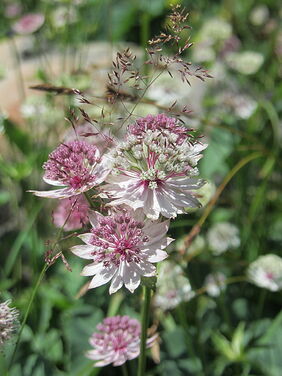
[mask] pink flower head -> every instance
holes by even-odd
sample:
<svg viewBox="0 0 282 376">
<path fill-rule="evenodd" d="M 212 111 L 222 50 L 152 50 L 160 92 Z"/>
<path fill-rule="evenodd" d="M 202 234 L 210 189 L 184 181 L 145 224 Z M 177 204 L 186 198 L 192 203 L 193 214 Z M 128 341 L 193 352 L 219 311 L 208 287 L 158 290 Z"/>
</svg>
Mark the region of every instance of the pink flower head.
<svg viewBox="0 0 282 376">
<path fill-rule="evenodd" d="M 23 16 L 17 21 L 13 24 L 12 28 L 16 33 L 24 35 L 31 34 L 38 30 L 43 24 L 45 20 L 45 18 L 43 14 L 39 13 L 31 13 Z"/>
<path fill-rule="evenodd" d="M 32 191 L 36 196 L 52 198 L 65 198 L 78 195 L 89 190 L 95 186 L 102 183 L 105 179 L 110 169 L 108 160 L 105 155 L 102 159 L 100 153 L 96 146 L 88 144 L 87 142 L 80 140 L 76 140 L 62 144 L 49 155 L 49 159 L 43 166 L 45 173 L 43 178 L 46 183 L 56 186 L 61 186 L 62 188 L 56 190 L 46 191 Z"/>
<path fill-rule="evenodd" d="M 72 247 L 71 251 L 78 256 L 87 259 L 94 261 L 85 267 L 81 274 L 85 276 L 94 276 L 88 287 L 89 289 L 101 286 L 111 280 L 111 285 L 109 290 L 110 294 L 114 293 L 124 285 L 132 293 L 140 284 L 141 276 L 148 277 L 156 275 L 156 268 L 151 264 L 161 261 L 167 257 L 167 253 L 163 250 L 174 240 L 165 236 L 169 226 L 169 220 L 159 223 L 148 220 L 144 220 L 145 217 L 141 209 L 134 211 L 129 208 L 127 209 L 121 209 L 114 214 L 107 216 L 103 216 L 97 212 L 93 212 L 90 216 L 90 221 L 93 227 L 90 233 L 83 234 L 78 237 L 87 245 L 80 245 Z"/>
<path fill-rule="evenodd" d="M 102 323 L 98 324 L 97 327 L 98 332 L 93 333 L 89 340 L 90 344 L 94 349 L 87 352 L 86 355 L 89 359 L 96 360 L 95 367 L 101 367 L 112 363 L 115 366 L 119 366 L 123 364 L 128 360 L 138 357 L 140 352 L 140 346 L 141 326 L 138 320 L 125 316 L 115 316 L 111 317 L 105 318 Z M 155 335 L 147 340 L 147 347 L 151 347 L 158 335 Z"/>
<path fill-rule="evenodd" d="M 167 130 L 171 134 L 177 135 L 176 142 L 177 144 L 181 144 L 187 139 L 188 135 L 188 129 L 184 126 L 180 126 L 177 121 L 177 119 L 168 117 L 164 114 L 160 114 L 158 115 L 149 115 L 143 118 L 138 119 L 133 125 L 129 125 L 128 129 L 129 133 L 133 135 L 138 137 L 142 137 L 148 130 L 153 131 L 159 131 L 164 134 L 167 134 Z"/>
<path fill-rule="evenodd" d="M 103 187 L 103 191 L 109 198 L 114 199 L 109 205 L 117 205 L 126 204 L 134 209 L 142 207 L 147 217 L 156 220 L 160 214 L 168 218 L 174 218 L 177 214 L 184 213 L 184 207 L 193 208 L 201 206 L 193 192 L 204 185 L 204 181 L 194 178 L 198 174 L 197 163 L 202 156 L 200 152 L 208 146 L 193 140 L 187 133 L 187 129 L 177 124 L 176 120 L 161 114 L 140 119 L 133 125 L 129 126 L 126 141 L 116 147 L 114 155 L 114 169 L 107 179 L 108 184 Z"/>
<path fill-rule="evenodd" d="M 76 196 L 60 200 L 59 204 L 53 213 L 53 221 L 56 227 L 64 227 L 64 231 L 70 231 L 82 228 L 86 224 L 89 222 L 88 212 L 89 210 L 89 205 L 87 201 L 83 195 Z"/>
</svg>

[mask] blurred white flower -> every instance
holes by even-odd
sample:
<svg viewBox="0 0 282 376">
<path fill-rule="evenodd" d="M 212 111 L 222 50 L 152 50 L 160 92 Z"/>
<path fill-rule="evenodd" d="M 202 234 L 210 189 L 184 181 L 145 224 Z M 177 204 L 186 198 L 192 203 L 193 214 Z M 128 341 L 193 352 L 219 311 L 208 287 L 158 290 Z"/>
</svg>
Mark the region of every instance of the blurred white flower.
<svg viewBox="0 0 282 376">
<path fill-rule="evenodd" d="M 64 6 L 62 5 L 55 9 L 52 14 L 51 19 L 54 27 L 59 28 L 61 28 L 68 24 L 72 24 L 78 21 L 78 15 L 76 10 L 74 6 L 68 7 L 70 6 Z"/>
<path fill-rule="evenodd" d="M 205 285 L 208 296 L 209 295 L 213 297 L 215 297 L 219 296 L 221 292 L 225 290 L 226 286 L 226 277 L 223 273 L 219 272 L 211 274 L 210 274 L 206 277 L 205 281 Z"/>
<path fill-rule="evenodd" d="M 229 23 L 222 19 L 218 18 L 210 18 L 212 19 L 206 21 L 203 26 L 199 34 L 200 36 L 200 40 L 203 41 L 210 41 L 214 43 L 218 42 L 223 41 L 231 36 L 232 32 L 232 27 Z"/>
<path fill-rule="evenodd" d="M 169 261 L 163 261 L 159 266 L 159 270 L 157 282 L 157 286 L 155 298 L 155 305 L 163 310 L 167 310 L 175 308 L 179 303 L 188 301 L 196 295 L 192 290 L 189 280 L 185 277 L 182 270 L 180 266 L 176 265 Z"/>
<path fill-rule="evenodd" d="M 17 327 L 17 321 L 19 313 L 15 308 L 11 308 L 9 307 L 10 301 L 5 301 L 7 302 L 0 303 L 0 346 L 1 346 L 11 338 Z"/>
<path fill-rule="evenodd" d="M 229 108 L 234 111 L 235 115 L 240 118 L 243 119 L 247 119 L 253 115 L 258 106 L 258 103 L 249 96 L 244 94 L 236 93 L 229 91 L 224 91 L 218 98 L 219 102 L 225 107 Z"/>
<path fill-rule="evenodd" d="M 229 53 L 226 57 L 226 61 L 229 66 L 240 73 L 247 75 L 250 75 L 256 73 L 261 67 L 264 61 L 264 56 L 260 53 L 252 51 L 246 51 L 244 52 L 233 52 Z"/>
<path fill-rule="evenodd" d="M 222 223 L 217 223 L 210 228 L 207 234 L 207 239 L 208 245 L 211 251 L 215 255 L 219 255 L 223 253 L 232 248 L 237 248 L 240 244 L 239 231 L 237 227 L 230 223 L 226 222 L 220 222 Z"/>
<path fill-rule="evenodd" d="M 255 26 L 261 26 L 264 24 L 265 24 L 269 17 L 269 10 L 267 6 L 263 4 L 262 4 L 253 8 L 253 9 L 250 14 L 249 18 L 251 23 Z"/>
<path fill-rule="evenodd" d="M 41 96 L 32 95 L 27 97 L 26 101 L 22 104 L 21 109 L 21 113 L 24 118 L 30 120 L 36 120 L 41 122 L 47 125 L 54 124 L 60 121 L 64 118 L 64 112 L 60 108 L 52 106 L 46 101 L 45 97 Z M 52 116 L 49 115 L 52 114 Z"/>
<path fill-rule="evenodd" d="M 202 206 L 203 207 L 207 205 L 210 200 L 213 196 L 216 190 L 216 187 L 214 183 L 210 181 L 207 181 L 205 185 L 200 188 L 199 189 L 197 193 L 197 197 Z"/>
<path fill-rule="evenodd" d="M 256 260 L 249 265 L 247 272 L 247 276 L 249 281 L 253 283 L 259 287 L 265 288 L 271 291 L 277 291 L 282 289 L 282 258 L 274 254 L 266 254 L 268 255 L 261 256 Z"/>
<path fill-rule="evenodd" d="M 216 58 L 216 54 L 214 50 L 209 44 L 209 43 L 200 42 L 196 44 L 192 51 L 192 58 L 195 63 L 201 63 L 205 62 L 214 61 Z"/>
</svg>

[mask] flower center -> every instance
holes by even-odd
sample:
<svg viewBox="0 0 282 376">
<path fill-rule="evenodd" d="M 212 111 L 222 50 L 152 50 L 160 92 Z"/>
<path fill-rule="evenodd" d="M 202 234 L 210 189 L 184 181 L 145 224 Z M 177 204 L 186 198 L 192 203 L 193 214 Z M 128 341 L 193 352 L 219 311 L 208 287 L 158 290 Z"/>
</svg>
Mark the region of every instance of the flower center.
<svg viewBox="0 0 282 376">
<path fill-rule="evenodd" d="M 117 266 L 123 261 L 140 263 L 140 251 L 139 244 L 149 241 L 149 238 L 143 235 L 142 227 L 144 226 L 142 222 L 139 222 L 125 214 L 118 214 L 112 217 L 105 217 L 99 221 L 99 226 L 91 230 L 92 234 L 91 244 L 99 248 L 99 250 L 92 253 L 94 261 L 99 262 L 103 262 L 106 267 L 113 264 Z"/>
<path fill-rule="evenodd" d="M 99 153 L 97 148 L 93 145 L 88 144 L 85 142 L 76 140 L 61 145 L 49 155 L 49 160 L 42 166 L 45 170 L 45 177 L 52 180 L 58 181 L 74 189 L 78 189 L 86 184 L 91 183 L 96 179 L 92 172 L 97 162 L 99 162 Z"/>
</svg>

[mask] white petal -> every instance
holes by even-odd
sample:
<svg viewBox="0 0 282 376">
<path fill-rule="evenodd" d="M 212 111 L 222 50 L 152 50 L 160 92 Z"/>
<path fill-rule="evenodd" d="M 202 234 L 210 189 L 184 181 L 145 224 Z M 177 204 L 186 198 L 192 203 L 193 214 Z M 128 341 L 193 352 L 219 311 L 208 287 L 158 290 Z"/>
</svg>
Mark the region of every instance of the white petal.
<svg viewBox="0 0 282 376">
<path fill-rule="evenodd" d="M 154 254 L 148 256 L 147 260 L 150 262 L 155 263 L 162 261 L 169 256 L 168 255 L 165 251 L 160 250 L 156 250 Z"/>
<path fill-rule="evenodd" d="M 71 247 L 70 251 L 76 255 L 77 256 L 86 259 L 93 259 L 93 257 L 92 253 L 95 249 L 95 247 L 90 245 L 79 245 Z"/>
<path fill-rule="evenodd" d="M 112 267 L 108 269 L 103 269 L 100 273 L 95 275 L 92 279 L 88 288 L 89 289 L 98 287 L 105 284 L 111 280 L 116 270 L 116 268 Z"/>
<path fill-rule="evenodd" d="M 91 245 L 91 243 L 90 242 L 93 236 L 93 234 L 89 233 L 86 233 L 78 235 L 78 239 L 79 238 L 84 242 L 87 244 Z"/>
<path fill-rule="evenodd" d="M 83 269 L 81 273 L 81 275 L 86 276 L 91 276 L 96 274 L 103 270 L 104 267 L 102 262 L 100 263 L 93 263 L 86 265 Z"/>
<path fill-rule="evenodd" d="M 115 276 L 112 280 L 109 291 L 109 294 L 112 294 L 119 290 L 123 285 L 123 279 L 121 275 L 120 275 L 118 271 Z"/>
<path fill-rule="evenodd" d="M 47 191 L 37 191 L 31 190 L 27 191 L 30 192 L 39 197 L 50 198 L 57 198 L 61 199 L 71 197 L 76 195 L 80 193 L 75 193 L 74 191 L 69 188 L 64 188 L 60 189 Z"/>
<path fill-rule="evenodd" d="M 99 226 L 99 220 L 103 219 L 105 217 L 99 213 L 93 210 L 90 210 L 89 213 L 89 219 L 92 226 L 94 228 L 98 226 Z"/>
<path fill-rule="evenodd" d="M 64 186 L 65 188 L 66 184 L 62 183 L 62 182 L 46 178 L 47 177 L 43 176 L 43 180 L 48 184 L 55 186 L 59 186 L 63 187 Z"/>
<path fill-rule="evenodd" d="M 139 271 L 136 267 L 134 263 L 126 263 L 124 268 L 123 275 L 123 280 L 126 288 L 132 293 L 134 292 L 136 288 L 140 285 L 140 280 L 141 280 Z"/>
<path fill-rule="evenodd" d="M 158 223 L 153 223 L 150 221 L 147 222 L 143 229 L 145 235 L 147 235 L 150 239 L 148 243 L 145 244 L 148 245 L 149 245 L 159 240 L 166 235 L 167 232 L 169 228 L 169 224 L 170 222 L 171 221 L 167 220 L 166 221 Z"/>
</svg>

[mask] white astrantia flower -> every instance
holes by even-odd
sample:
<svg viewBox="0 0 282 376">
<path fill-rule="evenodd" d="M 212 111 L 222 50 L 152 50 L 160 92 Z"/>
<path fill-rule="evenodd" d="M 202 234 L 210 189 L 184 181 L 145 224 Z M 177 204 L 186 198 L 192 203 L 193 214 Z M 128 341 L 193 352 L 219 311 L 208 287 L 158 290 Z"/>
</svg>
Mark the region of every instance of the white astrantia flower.
<svg viewBox="0 0 282 376">
<path fill-rule="evenodd" d="M 108 204 L 112 206 L 124 204 L 130 206 L 134 209 L 141 207 L 148 218 L 155 220 L 161 215 L 167 218 L 174 218 L 181 213 L 185 213 L 185 208 L 194 208 L 202 206 L 196 198 L 195 191 L 205 184 L 204 180 L 195 178 L 198 174 L 197 164 L 202 156 L 201 152 L 208 146 L 192 139 L 187 128 L 179 125 L 176 119 L 161 114 L 156 116 L 149 116 L 137 120 L 135 124 L 129 125 L 126 141 L 117 146 L 114 156 L 114 168 L 111 174 L 106 179 L 107 184 L 101 188 L 102 194 L 106 194 L 112 201 Z"/>
<path fill-rule="evenodd" d="M 182 302 L 186 302 L 193 298 L 195 294 L 192 290 L 189 280 L 185 277 L 183 272 L 180 266 L 176 265 L 169 261 L 165 261 L 160 264 L 159 269 L 155 298 L 155 305 L 163 310 L 167 310 L 172 309 Z"/>
<path fill-rule="evenodd" d="M 225 290 L 226 286 L 226 277 L 223 273 L 219 272 L 215 272 L 217 273 L 210 274 L 206 277 L 205 282 L 205 284 L 204 284 L 206 288 L 207 294 L 213 297 L 215 297 L 219 296 L 221 292 Z"/>
<path fill-rule="evenodd" d="M 120 208 L 109 216 L 104 216 L 97 212 L 92 212 L 89 217 L 93 228 L 90 233 L 79 235 L 79 238 L 87 245 L 80 245 L 72 247 L 71 250 L 76 256 L 94 261 L 84 268 L 81 274 L 85 276 L 94 276 L 88 288 L 93 288 L 98 287 L 111 281 L 109 292 L 114 293 L 124 285 L 131 293 L 139 286 L 142 276 L 147 277 L 156 275 L 156 267 L 152 264 L 163 260 L 167 257 L 167 253 L 163 250 L 174 240 L 166 236 L 169 226 L 169 220 L 162 222 L 154 222 L 145 219 L 144 212 L 140 209 L 134 211 L 130 208 Z"/>
<path fill-rule="evenodd" d="M 220 18 L 215 17 L 208 20 L 204 23 L 202 28 L 199 33 L 199 37 L 200 41 L 209 41 L 215 43 L 225 40 L 231 36 L 232 34 L 232 28 L 231 24 Z"/>
<path fill-rule="evenodd" d="M 226 57 L 226 61 L 230 67 L 239 72 L 240 73 L 247 75 L 255 74 L 261 67 L 264 61 L 264 56 L 260 53 L 253 51 L 245 51 L 243 52 L 233 52 L 229 53 Z"/>
<path fill-rule="evenodd" d="M 247 272 L 247 276 L 250 282 L 251 282 L 259 287 L 265 288 L 271 291 L 277 291 L 282 289 L 282 258 L 277 255 L 273 254 L 266 254 L 268 255 L 261 256 L 256 260 L 249 265 Z"/>
<path fill-rule="evenodd" d="M 219 255 L 227 251 L 227 250 L 239 247 L 240 243 L 239 231 L 237 227 L 230 223 L 226 222 L 220 222 L 222 223 L 217 223 L 212 226 L 209 230 L 207 234 L 207 239 L 208 245 L 211 251 L 215 255 Z"/>
</svg>

